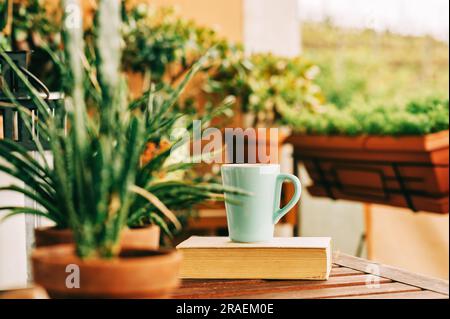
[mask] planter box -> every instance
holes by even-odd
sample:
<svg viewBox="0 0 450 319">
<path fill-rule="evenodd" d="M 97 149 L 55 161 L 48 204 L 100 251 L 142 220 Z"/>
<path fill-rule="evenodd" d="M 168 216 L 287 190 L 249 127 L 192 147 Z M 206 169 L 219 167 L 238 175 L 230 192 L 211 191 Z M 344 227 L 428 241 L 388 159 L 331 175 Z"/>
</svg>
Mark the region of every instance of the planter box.
<svg viewBox="0 0 450 319">
<path fill-rule="evenodd" d="M 343 191 L 338 187 L 331 187 L 330 189 L 334 199 L 339 199 L 353 201 L 367 202 L 384 205 L 407 208 L 411 208 L 404 195 L 402 194 L 390 192 L 385 198 L 381 192 L 375 193 L 356 193 L 352 194 L 351 192 Z M 411 204 L 415 211 L 424 211 L 444 214 L 449 212 L 449 199 L 448 195 L 441 197 L 420 196 L 418 195 L 410 194 Z M 313 185 L 307 188 L 309 193 L 314 196 L 321 197 L 330 197 L 325 187 Z"/>
<path fill-rule="evenodd" d="M 294 157 L 298 160 L 302 160 L 314 184 L 309 190 L 312 195 L 374 203 L 403 207 L 408 207 L 414 211 L 422 210 L 448 214 L 449 172 L 449 131 L 443 131 L 438 133 L 415 137 L 389 137 L 367 136 L 358 137 L 293 135 L 288 141 L 294 145 Z"/>
</svg>

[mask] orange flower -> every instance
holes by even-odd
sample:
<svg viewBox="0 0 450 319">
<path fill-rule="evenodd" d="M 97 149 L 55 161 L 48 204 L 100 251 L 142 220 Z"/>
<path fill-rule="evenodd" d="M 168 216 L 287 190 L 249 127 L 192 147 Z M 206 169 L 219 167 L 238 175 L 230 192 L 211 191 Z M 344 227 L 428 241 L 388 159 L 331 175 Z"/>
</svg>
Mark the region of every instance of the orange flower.
<svg viewBox="0 0 450 319">
<path fill-rule="evenodd" d="M 164 139 L 160 141 L 159 148 L 159 153 L 161 153 L 165 151 L 171 147 L 171 143 L 168 140 Z"/>
<path fill-rule="evenodd" d="M 141 165 L 145 165 L 151 161 L 157 154 L 157 147 L 155 143 L 150 142 L 149 144 L 148 142 L 146 148 L 141 157 Z"/>
<path fill-rule="evenodd" d="M 146 148 L 141 157 L 141 165 L 145 165 L 158 155 L 167 150 L 171 147 L 171 143 L 167 140 L 161 140 L 158 146 L 157 144 L 156 144 L 152 142 L 147 143 L 147 144 Z"/>
</svg>

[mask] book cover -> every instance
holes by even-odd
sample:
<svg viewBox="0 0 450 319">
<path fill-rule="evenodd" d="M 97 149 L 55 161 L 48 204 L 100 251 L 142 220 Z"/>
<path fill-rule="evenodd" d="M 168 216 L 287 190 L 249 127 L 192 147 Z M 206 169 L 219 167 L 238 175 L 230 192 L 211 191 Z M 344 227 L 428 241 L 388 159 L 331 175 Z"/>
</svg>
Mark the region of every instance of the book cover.
<svg viewBox="0 0 450 319">
<path fill-rule="evenodd" d="M 239 243 L 233 242 L 227 237 L 204 237 L 194 236 L 176 246 L 183 254 L 183 259 L 181 273 L 181 278 L 214 279 L 290 279 L 323 280 L 327 279 L 331 270 L 331 237 L 306 237 L 274 238 L 270 241 L 258 243 Z"/>
</svg>

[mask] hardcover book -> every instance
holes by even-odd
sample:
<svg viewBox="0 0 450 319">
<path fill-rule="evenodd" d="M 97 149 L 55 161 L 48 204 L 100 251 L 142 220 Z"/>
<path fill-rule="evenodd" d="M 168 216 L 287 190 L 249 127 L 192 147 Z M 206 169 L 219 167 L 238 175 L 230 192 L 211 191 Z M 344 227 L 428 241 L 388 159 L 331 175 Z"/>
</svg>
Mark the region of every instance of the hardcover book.
<svg viewBox="0 0 450 319">
<path fill-rule="evenodd" d="M 233 242 L 227 237 L 202 237 L 194 236 L 176 246 L 183 254 L 183 260 L 181 268 L 181 277 L 195 279 L 292 279 L 315 280 L 327 280 L 331 270 L 332 257 L 331 244 L 331 237 L 306 237 L 274 238 L 270 241 L 258 243 L 239 243 Z"/>
</svg>

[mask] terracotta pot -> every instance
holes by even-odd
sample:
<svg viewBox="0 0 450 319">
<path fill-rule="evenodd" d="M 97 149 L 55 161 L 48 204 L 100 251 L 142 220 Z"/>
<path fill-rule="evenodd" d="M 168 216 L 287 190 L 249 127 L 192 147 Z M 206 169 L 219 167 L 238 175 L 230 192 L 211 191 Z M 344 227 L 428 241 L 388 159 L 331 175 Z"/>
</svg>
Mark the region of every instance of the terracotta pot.
<svg viewBox="0 0 450 319">
<path fill-rule="evenodd" d="M 143 228 L 129 229 L 125 229 L 122 234 L 121 245 L 130 248 L 157 249 L 159 248 L 160 232 L 160 227 L 153 225 Z M 67 229 L 60 230 L 53 227 L 49 227 L 45 228 L 39 228 L 35 229 L 35 239 L 36 247 L 42 247 L 61 244 L 69 244 L 73 243 L 73 238 L 72 231 Z"/>
<path fill-rule="evenodd" d="M 449 173 L 449 131 L 421 136 L 391 137 L 371 136 L 350 137 L 342 136 L 318 136 L 292 135 L 287 142 L 294 145 L 294 158 L 303 161 L 308 172 L 315 184 L 309 189 L 313 195 L 327 197 L 335 199 L 345 199 L 403 207 L 408 207 L 415 211 L 423 210 L 440 213 L 448 213 Z"/>
<path fill-rule="evenodd" d="M 49 297 L 46 291 L 42 287 L 38 286 L 31 286 L 29 287 L 10 290 L 0 290 L 0 299 L 48 299 Z"/>
<path fill-rule="evenodd" d="M 75 255 L 74 246 L 69 244 L 38 248 L 32 253 L 33 274 L 35 282 L 46 289 L 50 297 L 55 298 L 165 298 L 169 296 L 171 291 L 179 285 L 179 270 L 182 257 L 178 251 L 158 251 L 143 249 L 136 249 L 124 248 L 121 254 L 117 259 L 111 260 L 96 259 L 82 260 Z M 79 266 L 79 288 L 76 287 L 77 282 L 74 269 L 66 272 L 67 265 Z M 66 280 L 76 286 L 71 288 L 66 286 Z M 73 278 L 68 278 L 71 274 Z"/>
</svg>

